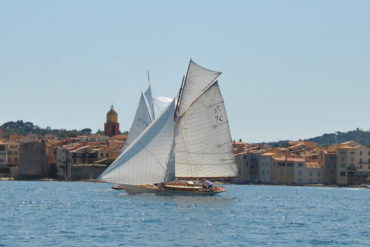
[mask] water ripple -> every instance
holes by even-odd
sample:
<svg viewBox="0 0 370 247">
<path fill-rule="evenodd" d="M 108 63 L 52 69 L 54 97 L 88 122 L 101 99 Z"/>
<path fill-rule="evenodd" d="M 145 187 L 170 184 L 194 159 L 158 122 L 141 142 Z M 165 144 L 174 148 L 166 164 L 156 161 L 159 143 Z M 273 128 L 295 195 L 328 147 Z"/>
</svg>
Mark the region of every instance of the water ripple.
<svg viewBox="0 0 370 247">
<path fill-rule="evenodd" d="M 227 186 L 229 191 L 219 196 L 209 197 L 165 197 L 150 195 L 128 195 L 124 192 L 111 190 L 109 184 L 93 183 L 2 181 L 0 185 L 1 196 L 0 201 L 0 246 L 212 246 L 366 246 L 370 246 L 370 226 L 368 222 L 370 214 L 370 190 L 357 190 L 338 188 L 265 186 Z"/>
</svg>

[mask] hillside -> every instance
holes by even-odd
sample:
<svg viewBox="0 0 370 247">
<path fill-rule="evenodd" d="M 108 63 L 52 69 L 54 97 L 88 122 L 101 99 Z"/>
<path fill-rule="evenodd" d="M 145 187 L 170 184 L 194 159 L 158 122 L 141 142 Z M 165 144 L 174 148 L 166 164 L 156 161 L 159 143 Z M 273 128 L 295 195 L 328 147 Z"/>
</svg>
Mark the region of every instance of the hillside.
<svg viewBox="0 0 370 247">
<path fill-rule="evenodd" d="M 368 147 L 370 147 L 370 133 L 369 131 L 365 131 L 358 129 L 346 132 L 341 132 L 326 134 L 317 137 L 306 139 L 306 141 L 311 141 L 316 143 L 321 146 L 327 146 L 332 145 L 336 143 L 340 143 L 348 141 L 355 141 L 364 145 Z"/>
<path fill-rule="evenodd" d="M 358 129 L 346 132 L 328 133 L 324 134 L 321 136 L 314 137 L 312 138 L 306 139 L 303 141 L 310 141 L 316 143 L 320 146 L 328 146 L 333 145 L 337 143 L 341 143 L 349 141 L 355 141 L 368 147 L 370 147 L 370 131 L 365 131 Z M 287 140 L 281 140 L 283 141 L 265 143 L 263 144 L 267 144 L 273 147 L 287 147 L 289 141 Z"/>
<path fill-rule="evenodd" d="M 31 122 L 24 122 L 21 120 L 17 120 L 19 121 L 13 121 L 7 122 L 0 126 L 0 130 L 2 130 L 4 136 L 6 137 L 10 135 L 11 134 L 15 134 L 19 135 L 24 136 L 31 133 L 33 134 L 42 135 L 51 134 L 59 137 L 60 138 L 72 137 L 82 135 L 89 135 L 93 132 L 92 131 L 91 129 L 87 128 L 81 130 L 51 129 L 50 127 L 44 128 L 40 128 L 39 126 L 35 125 Z"/>
</svg>

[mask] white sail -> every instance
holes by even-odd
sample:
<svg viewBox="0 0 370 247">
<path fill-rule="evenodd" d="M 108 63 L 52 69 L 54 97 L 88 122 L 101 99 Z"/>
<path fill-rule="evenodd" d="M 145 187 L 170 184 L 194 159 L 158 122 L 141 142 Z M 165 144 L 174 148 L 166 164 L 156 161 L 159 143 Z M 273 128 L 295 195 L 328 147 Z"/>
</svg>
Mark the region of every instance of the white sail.
<svg viewBox="0 0 370 247">
<path fill-rule="evenodd" d="M 213 71 L 202 67 L 190 60 L 189 66 L 180 97 L 179 103 L 179 107 L 178 112 L 181 116 L 193 102 L 208 88 L 211 83 L 215 81 L 217 77 L 222 73 L 220 72 Z"/>
<path fill-rule="evenodd" d="M 144 93 L 146 100 L 149 111 L 152 121 L 155 119 L 154 109 L 153 102 L 153 98 L 151 88 L 150 84 L 148 88 Z"/>
<path fill-rule="evenodd" d="M 200 96 L 192 102 L 190 107 L 183 113 L 178 122 L 176 134 L 176 147 L 175 158 L 176 156 L 175 173 L 176 177 L 185 177 L 189 178 L 200 177 L 233 177 L 237 176 L 237 169 L 232 147 L 232 142 L 227 118 L 223 100 L 217 80 Z"/>
<path fill-rule="evenodd" d="M 141 95 L 138 107 L 131 127 L 129 131 L 129 134 L 127 138 L 125 143 L 125 147 L 128 147 L 142 132 L 145 129 L 149 126 L 152 121 L 150 110 L 148 107 L 147 102 L 143 93 L 141 93 Z"/>
<path fill-rule="evenodd" d="M 106 169 L 100 177 L 101 180 L 122 184 L 138 185 L 145 184 L 152 184 L 162 182 L 169 178 L 169 173 L 167 170 L 167 166 L 173 161 L 171 156 L 174 145 L 174 122 L 175 100 L 169 106 L 162 114 L 162 115 L 149 125 L 135 141 Z"/>
</svg>

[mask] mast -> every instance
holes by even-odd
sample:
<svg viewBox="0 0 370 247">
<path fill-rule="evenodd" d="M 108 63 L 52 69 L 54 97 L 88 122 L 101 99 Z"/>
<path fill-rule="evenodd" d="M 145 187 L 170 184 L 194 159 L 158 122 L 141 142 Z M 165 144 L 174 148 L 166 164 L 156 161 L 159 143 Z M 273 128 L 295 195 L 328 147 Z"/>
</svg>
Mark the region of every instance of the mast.
<svg viewBox="0 0 370 247">
<path fill-rule="evenodd" d="M 178 95 L 178 99 L 176 104 L 175 115 L 174 117 L 176 121 L 176 117 L 178 114 L 178 110 L 181 94 L 182 96 L 182 92 L 185 80 L 185 76 L 183 76 L 182 81 Z"/>
</svg>

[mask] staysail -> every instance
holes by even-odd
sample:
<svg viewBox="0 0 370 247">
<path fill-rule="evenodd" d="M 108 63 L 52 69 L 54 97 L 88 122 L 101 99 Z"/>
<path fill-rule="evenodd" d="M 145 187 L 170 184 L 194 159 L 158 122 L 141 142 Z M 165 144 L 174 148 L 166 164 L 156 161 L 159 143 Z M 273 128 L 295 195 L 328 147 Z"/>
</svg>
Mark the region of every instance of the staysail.
<svg viewBox="0 0 370 247">
<path fill-rule="evenodd" d="M 217 80 L 197 98 L 191 104 L 178 120 L 176 138 L 176 149 L 175 154 L 176 160 L 175 171 L 176 177 L 194 178 L 197 177 L 233 177 L 237 176 L 237 168 L 235 162 L 235 158 L 233 154 L 232 142 L 226 113 L 222 96 L 219 87 Z"/>
<path fill-rule="evenodd" d="M 151 88 L 150 84 L 148 88 L 144 93 L 146 99 L 147 107 L 149 111 L 150 116 L 152 120 L 152 122 L 155 118 L 153 102 L 153 98 Z"/>
<path fill-rule="evenodd" d="M 101 180 L 122 184 L 138 185 L 143 184 L 152 184 L 162 182 L 167 179 L 171 179 L 167 170 L 167 166 L 173 162 L 171 156 L 174 146 L 174 123 L 173 119 L 175 108 L 175 99 L 158 118 L 147 127 L 123 152 L 103 173 L 100 177 Z"/>
<path fill-rule="evenodd" d="M 141 95 L 138 107 L 131 127 L 129 131 L 129 134 L 126 140 L 124 148 L 128 147 L 142 132 L 144 129 L 148 127 L 150 123 L 154 120 L 154 114 L 153 101 L 151 89 L 151 88 L 150 84 L 148 88 L 144 93 L 141 93 Z"/>
</svg>

